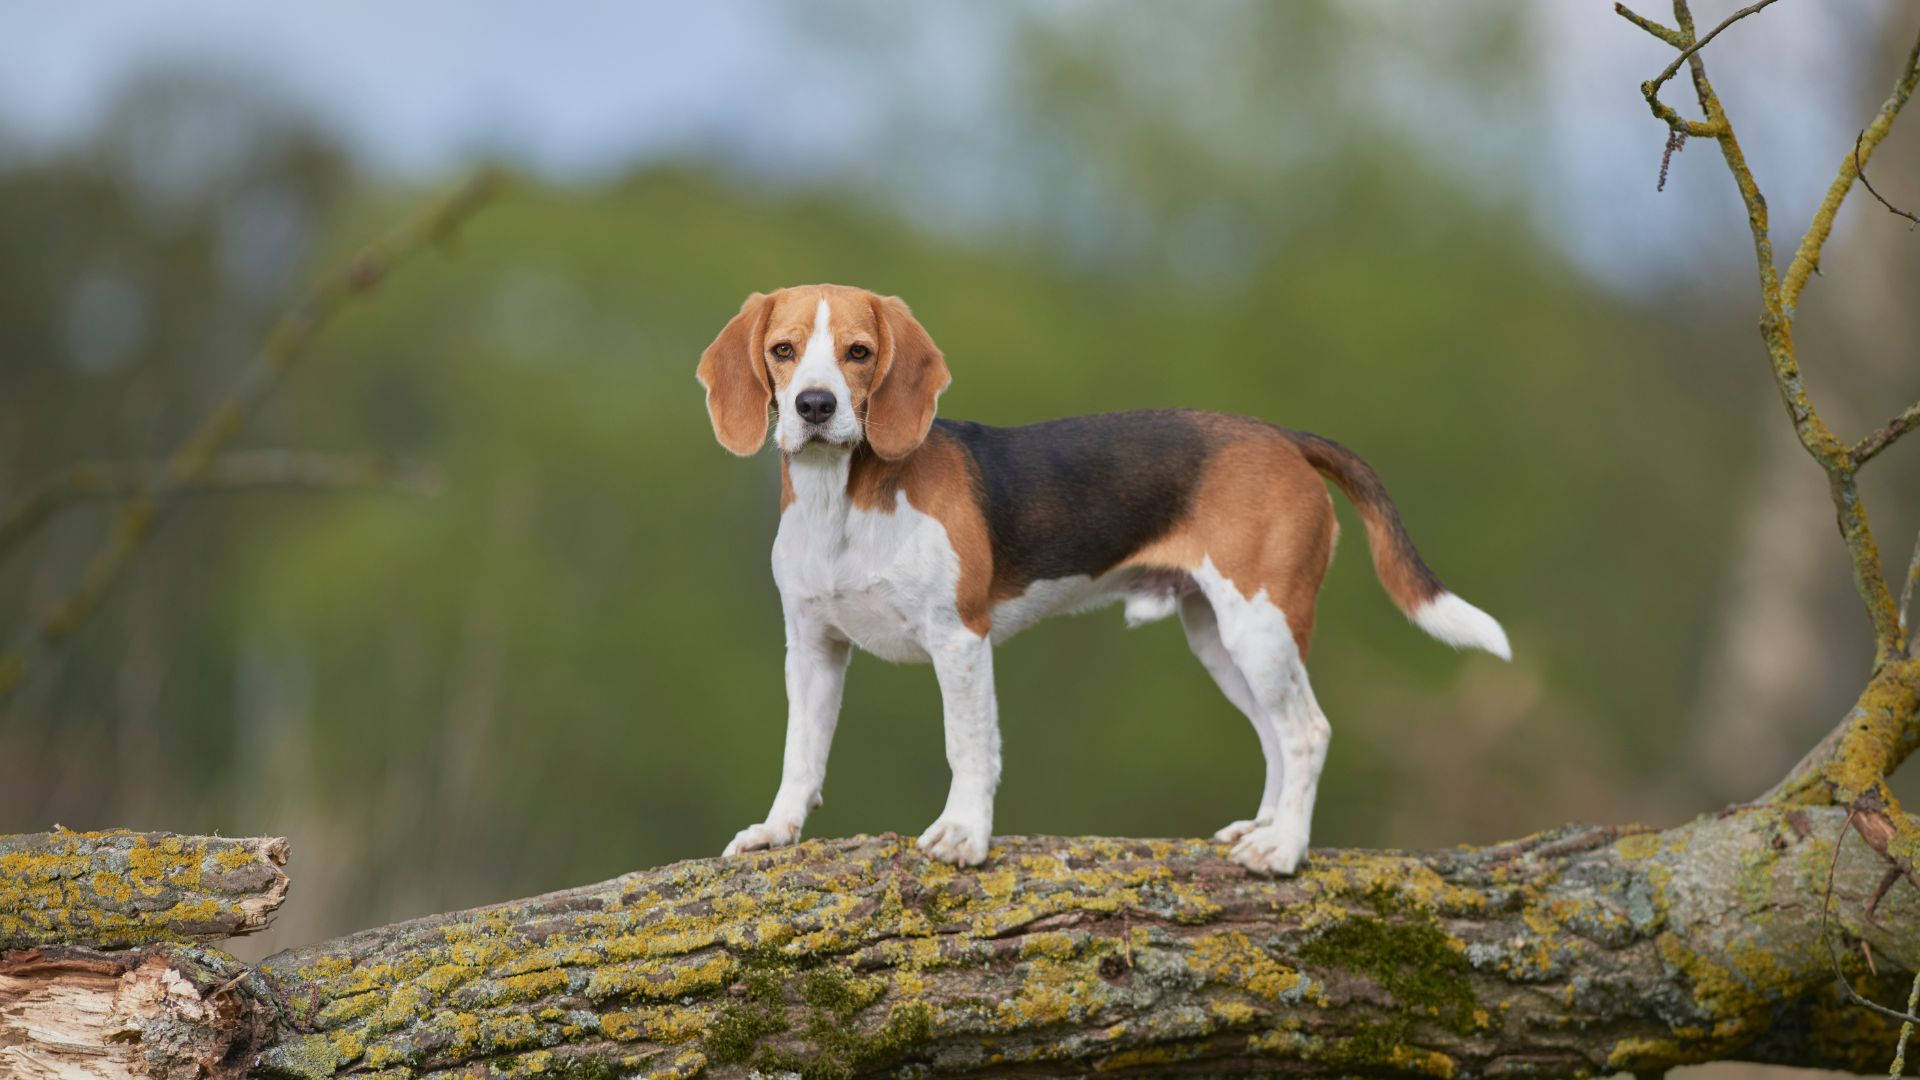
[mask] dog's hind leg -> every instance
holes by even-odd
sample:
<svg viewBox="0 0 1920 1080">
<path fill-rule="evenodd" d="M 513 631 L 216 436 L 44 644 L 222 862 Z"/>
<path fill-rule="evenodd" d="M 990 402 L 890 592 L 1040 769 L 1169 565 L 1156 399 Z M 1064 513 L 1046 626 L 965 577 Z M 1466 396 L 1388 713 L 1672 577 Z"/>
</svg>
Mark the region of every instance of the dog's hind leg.
<svg viewBox="0 0 1920 1080">
<path fill-rule="evenodd" d="M 1289 651 L 1277 665 L 1253 677 L 1263 688 L 1255 693 L 1265 701 L 1272 702 L 1270 715 L 1276 717 L 1284 777 L 1272 821 L 1247 833 L 1233 849 L 1232 858 L 1255 871 L 1285 874 L 1294 872 L 1307 850 L 1318 781 L 1330 745 L 1331 727 L 1313 694 L 1305 667 L 1296 653 Z"/>
<path fill-rule="evenodd" d="M 1280 797 L 1283 765 L 1278 734 L 1256 703 L 1251 689 L 1221 640 L 1218 620 L 1212 605 L 1202 593 L 1194 592 L 1181 598 L 1179 612 L 1189 645 L 1229 702 L 1247 718 L 1257 734 L 1265 762 L 1265 777 L 1262 796 L 1253 819 L 1232 822 L 1214 834 L 1215 841 L 1234 844 L 1253 830 L 1271 823 Z"/>
<path fill-rule="evenodd" d="M 1244 833 L 1232 851 L 1234 860 L 1258 872 L 1292 874 L 1306 853 L 1318 778 L 1330 741 L 1330 727 L 1312 695 L 1295 631 L 1285 611 L 1271 601 L 1265 588 L 1249 597 L 1208 565 L 1194 576 L 1214 609 L 1222 645 L 1243 678 L 1255 708 L 1274 735 L 1278 750 L 1280 782 L 1271 820 Z"/>
</svg>

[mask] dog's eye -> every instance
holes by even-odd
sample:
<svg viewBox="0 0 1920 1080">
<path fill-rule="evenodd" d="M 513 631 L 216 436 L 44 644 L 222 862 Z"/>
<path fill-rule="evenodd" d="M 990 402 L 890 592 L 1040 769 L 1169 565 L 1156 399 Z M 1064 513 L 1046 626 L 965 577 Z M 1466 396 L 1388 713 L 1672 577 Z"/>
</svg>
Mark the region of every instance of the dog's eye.
<svg viewBox="0 0 1920 1080">
<path fill-rule="evenodd" d="M 791 343 L 781 342 L 774 345 L 770 350 L 774 358 L 781 360 L 791 360 L 795 354 Z"/>
<path fill-rule="evenodd" d="M 856 362 L 863 361 L 870 356 L 870 351 L 868 347 L 862 344 L 855 344 L 849 347 L 847 354 L 848 359 Z"/>
</svg>

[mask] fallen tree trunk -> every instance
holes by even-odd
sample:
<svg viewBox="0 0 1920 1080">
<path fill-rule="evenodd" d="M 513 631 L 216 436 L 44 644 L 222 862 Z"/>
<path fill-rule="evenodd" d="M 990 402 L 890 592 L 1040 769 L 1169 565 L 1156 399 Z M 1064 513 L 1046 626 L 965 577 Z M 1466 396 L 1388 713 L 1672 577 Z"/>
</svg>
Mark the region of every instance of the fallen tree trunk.
<svg viewBox="0 0 1920 1080">
<path fill-rule="evenodd" d="M 1449 1076 L 1565 1075 L 1643 1069 L 1725 1058 L 1846 1069 L 1883 1069 L 1891 1051 L 1893 1024 L 1840 998 L 1820 928 L 1826 874 L 1847 818 L 1839 811 L 1750 808 L 1666 830 L 1566 829 L 1499 846 L 1415 854 L 1317 850 L 1297 878 L 1253 879 L 1206 842 L 1004 838 L 981 870 L 957 870 L 922 858 L 897 836 L 816 842 L 736 859 L 692 861 L 538 898 L 384 927 L 272 957 L 250 971 L 211 949 L 163 945 L 123 954 L 47 948 L 0 960 L 0 1048 L 21 1046 L 21 1001 L 37 1002 L 37 1023 L 64 1031 L 79 1076 L 742 1075 L 753 1069 L 811 1076 L 1114 1073 L 1356 1073 Z M 1892 968 L 1920 964 L 1920 891 L 1899 884 L 1867 910 L 1888 864 L 1857 837 L 1841 848 L 1832 896 L 1833 930 L 1854 978 L 1892 998 Z M 1883 977 L 1867 976 L 1859 942 L 1870 943 Z M 105 1045 L 123 1056 L 109 1067 L 92 1048 Z"/>
<path fill-rule="evenodd" d="M 112 948 L 160 942 L 214 941 L 262 930 L 285 897 L 287 845 L 285 839 L 201 837 L 124 831 L 82 832 L 61 831 L 0 837 L 0 949 L 20 949 L 35 945 L 77 943 Z"/>
</svg>

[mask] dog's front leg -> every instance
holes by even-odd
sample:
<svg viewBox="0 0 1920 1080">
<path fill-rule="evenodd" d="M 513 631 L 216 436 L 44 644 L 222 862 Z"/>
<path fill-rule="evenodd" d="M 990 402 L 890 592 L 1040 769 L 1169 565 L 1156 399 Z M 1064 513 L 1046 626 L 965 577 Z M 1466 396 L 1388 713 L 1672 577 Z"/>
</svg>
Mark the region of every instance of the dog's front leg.
<svg viewBox="0 0 1920 1080">
<path fill-rule="evenodd" d="M 1000 774 L 1001 755 L 990 641 L 961 627 L 942 632 L 929 648 L 942 693 L 946 751 L 952 774 L 950 791 L 943 814 L 918 838 L 918 848 L 931 857 L 960 865 L 976 865 L 985 860 L 992 827 L 993 800 Z"/>
<path fill-rule="evenodd" d="M 828 755 L 839 712 L 851 645 L 817 622 L 788 615 L 788 641 L 785 671 L 789 713 L 781 783 L 765 822 L 742 829 L 726 847 L 725 856 L 788 844 L 796 841 L 806 817 L 820 802 Z"/>
</svg>

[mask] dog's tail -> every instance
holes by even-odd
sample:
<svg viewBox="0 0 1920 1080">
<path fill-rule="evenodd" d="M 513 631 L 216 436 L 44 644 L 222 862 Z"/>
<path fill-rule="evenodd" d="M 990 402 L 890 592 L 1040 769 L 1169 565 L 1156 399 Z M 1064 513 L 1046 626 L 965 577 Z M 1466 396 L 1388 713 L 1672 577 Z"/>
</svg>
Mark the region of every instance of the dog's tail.
<svg viewBox="0 0 1920 1080">
<path fill-rule="evenodd" d="M 1334 482 L 1352 502 L 1364 520 L 1377 577 L 1392 600 L 1417 626 L 1436 639 L 1459 648 L 1476 647 L 1510 661 L 1510 643 L 1499 621 L 1446 589 L 1418 553 L 1379 477 L 1364 460 L 1340 444 L 1312 434 L 1292 431 L 1287 433 L 1313 468 Z"/>
</svg>

